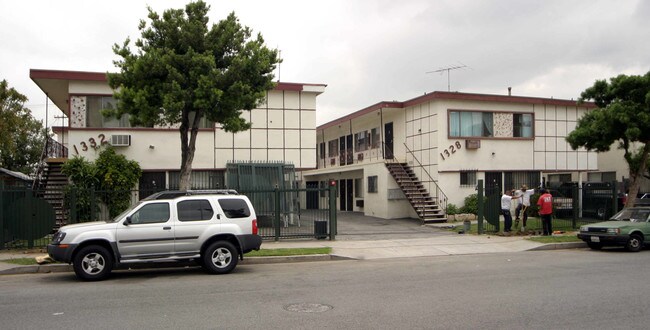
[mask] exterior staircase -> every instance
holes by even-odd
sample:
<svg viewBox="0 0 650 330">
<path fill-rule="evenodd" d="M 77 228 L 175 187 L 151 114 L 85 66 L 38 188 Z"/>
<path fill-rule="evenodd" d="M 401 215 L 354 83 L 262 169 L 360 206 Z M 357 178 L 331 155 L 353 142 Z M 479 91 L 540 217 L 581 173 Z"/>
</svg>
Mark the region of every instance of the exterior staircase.
<svg viewBox="0 0 650 330">
<path fill-rule="evenodd" d="M 65 188 L 68 184 L 68 179 L 61 171 L 62 166 L 66 159 L 64 158 L 49 158 L 47 160 L 42 182 L 40 184 L 40 194 L 47 202 L 51 204 L 55 211 L 56 221 L 56 228 L 66 224 L 66 217 L 64 201 L 64 192 Z"/>
<path fill-rule="evenodd" d="M 425 223 L 438 223 L 447 221 L 446 215 L 444 211 L 436 201 L 429 193 L 422 182 L 417 177 L 414 172 L 407 164 L 398 162 L 387 162 L 386 165 L 392 176 L 398 184 L 411 205 L 421 220 Z"/>
</svg>

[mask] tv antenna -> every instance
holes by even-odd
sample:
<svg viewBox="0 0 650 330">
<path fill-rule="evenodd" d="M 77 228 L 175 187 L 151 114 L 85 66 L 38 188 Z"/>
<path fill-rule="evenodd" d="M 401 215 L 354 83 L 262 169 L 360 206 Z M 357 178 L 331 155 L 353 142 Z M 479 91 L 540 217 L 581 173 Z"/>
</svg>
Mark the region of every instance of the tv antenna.
<svg viewBox="0 0 650 330">
<path fill-rule="evenodd" d="M 445 68 L 441 68 L 437 70 L 426 72 L 427 74 L 430 73 L 441 73 L 441 74 L 446 71 L 447 73 L 448 87 L 448 91 L 450 91 L 450 71 L 467 67 L 467 66 L 461 63 L 460 62 L 461 65 L 450 66 Z"/>
</svg>

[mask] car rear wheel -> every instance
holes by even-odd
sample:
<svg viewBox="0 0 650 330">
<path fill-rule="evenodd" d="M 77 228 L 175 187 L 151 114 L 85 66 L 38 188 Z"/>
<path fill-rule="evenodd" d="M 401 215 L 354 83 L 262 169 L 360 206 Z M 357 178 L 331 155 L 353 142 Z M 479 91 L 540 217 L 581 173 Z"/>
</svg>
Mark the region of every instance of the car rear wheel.
<svg viewBox="0 0 650 330">
<path fill-rule="evenodd" d="M 215 274 L 225 274 L 230 272 L 237 266 L 239 254 L 234 245 L 226 241 L 218 241 L 211 244 L 205 251 L 203 255 L 203 267 L 209 272 Z"/>
<path fill-rule="evenodd" d="M 589 248 L 595 250 L 599 250 L 603 247 L 601 243 L 588 242 L 587 244 Z"/>
<path fill-rule="evenodd" d="M 73 262 L 73 268 L 76 275 L 79 278 L 86 281 L 96 281 L 106 279 L 110 274 L 113 267 L 112 257 L 107 249 L 101 246 L 95 245 L 90 245 L 82 248 L 75 256 Z"/>
<path fill-rule="evenodd" d="M 641 236 L 634 234 L 632 235 L 631 235 L 627 242 L 625 247 L 628 251 L 632 252 L 636 252 L 640 251 L 643 245 L 643 240 Z"/>
</svg>

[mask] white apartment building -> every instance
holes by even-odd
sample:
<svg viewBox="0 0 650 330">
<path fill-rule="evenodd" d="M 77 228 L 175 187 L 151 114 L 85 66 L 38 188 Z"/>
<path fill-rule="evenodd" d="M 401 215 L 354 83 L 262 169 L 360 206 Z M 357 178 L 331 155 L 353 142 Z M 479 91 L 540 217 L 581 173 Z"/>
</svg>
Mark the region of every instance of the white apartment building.
<svg viewBox="0 0 650 330">
<path fill-rule="evenodd" d="M 449 202 L 461 207 L 466 196 L 476 193 L 477 182 L 481 179 L 487 184 L 498 186 L 501 191 L 525 183 L 534 188 L 543 181 L 584 180 L 599 173 L 598 154 L 584 150 L 572 150 L 564 138 L 576 127 L 577 119 L 595 106 L 591 103 L 579 104 L 575 101 L 532 97 L 475 94 L 454 92 L 433 92 L 402 102 L 381 102 L 317 127 L 318 169 L 302 173 L 308 186 L 322 185 L 335 181 L 339 186 L 339 209 L 362 212 L 367 215 L 383 218 L 422 217 L 407 199 L 408 191 L 398 184 L 399 179 L 392 175 L 387 163 L 402 163 L 413 172 L 428 194 L 441 205 Z"/>
<path fill-rule="evenodd" d="M 178 187 L 181 158 L 179 133 L 176 127 L 131 127 L 127 114 L 118 120 L 102 117 L 100 110 L 115 107 L 116 103 L 105 73 L 31 69 L 30 77 L 63 113 L 68 120 L 65 125 L 52 127 L 58 138 L 58 142 L 67 148 L 67 157 L 80 156 L 93 161 L 98 155 L 97 149 L 104 144 L 110 144 L 129 159 L 137 161 L 144 171 L 140 183 L 141 190 L 151 188 L 174 189 Z M 279 82 L 274 89 L 267 92 L 266 99 L 257 108 L 242 114 L 253 125 L 250 130 L 234 134 L 223 131 L 219 125 L 211 122 L 203 122 L 197 138 L 192 179 L 194 188 L 215 188 L 224 186 L 227 163 L 276 163 L 293 165 L 297 171 L 316 168 L 316 97 L 324 92 L 326 85 Z"/>
</svg>

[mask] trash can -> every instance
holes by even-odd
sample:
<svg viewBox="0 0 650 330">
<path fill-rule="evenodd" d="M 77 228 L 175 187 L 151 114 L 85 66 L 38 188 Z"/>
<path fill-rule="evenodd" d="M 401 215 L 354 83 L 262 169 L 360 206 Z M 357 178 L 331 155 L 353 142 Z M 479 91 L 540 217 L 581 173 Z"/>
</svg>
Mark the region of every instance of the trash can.
<svg viewBox="0 0 650 330">
<path fill-rule="evenodd" d="M 314 234 L 316 239 L 323 239 L 327 238 L 327 221 L 321 220 L 318 220 L 314 221 Z"/>
</svg>

